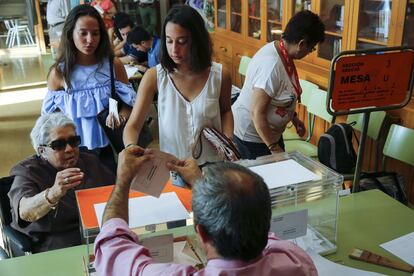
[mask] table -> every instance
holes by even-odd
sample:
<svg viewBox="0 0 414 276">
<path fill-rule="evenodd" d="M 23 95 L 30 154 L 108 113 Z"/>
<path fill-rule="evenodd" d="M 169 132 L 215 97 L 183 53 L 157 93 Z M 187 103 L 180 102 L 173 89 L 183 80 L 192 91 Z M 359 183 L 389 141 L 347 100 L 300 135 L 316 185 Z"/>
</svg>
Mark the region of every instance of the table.
<svg viewBox="0 0 414 276">
<path fill-rule="evenodd" d="M 388 275 L 412 275 L 408 273 L 351 259 L 348 256 L 353 247 L 357 247 L 368 250 L 388 258 L 398 260 L 396 257 L 378 245 L 414 231 L 414 210 L 411 209 L 378 190 L 369 190 L 369 191 L 357 193 L 340 198 L 339 219 L 338 224 L 337 243 L 338 251 L 334 254 L 326 256 L 329 259 L 348 266 L 381 273 Z"/>
<path fill-rule="evenodd" d="M 334 254 L 327 256 L 327 258 L 333 261 L 343 262 L 346 265 L 356 268 L 378 272 L 389 275 L 412 275 L 400 271 L 358 261 L 352 260 L 347 257 L 351 249 L 356 246 L 361 248 L 366 249 L 390 258 L 396 258 L 378 245 L 382 243 L 414 231 L 414 211 L 391 198 L 378 190 L 369 190 L 371 191 L 361 192 L 340 198 L 338 240 L 337 238 L 338 251 Z M 74 247 L 0 261 L 0 275 L 31 275 L 35 276 L 52 275 L 67 275 L 69 276 L 84 275 L 82 257 L 86 255 L 86 245 L 83 245 Z"/>
</svg>

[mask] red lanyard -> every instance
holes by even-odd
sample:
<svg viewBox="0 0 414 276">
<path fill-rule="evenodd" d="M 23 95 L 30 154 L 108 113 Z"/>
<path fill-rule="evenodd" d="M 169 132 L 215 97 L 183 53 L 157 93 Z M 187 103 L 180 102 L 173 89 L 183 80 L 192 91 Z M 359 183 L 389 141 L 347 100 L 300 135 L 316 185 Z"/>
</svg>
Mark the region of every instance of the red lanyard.
<svg viewBox="0 0 414 276">
<path fill-rule="evenodd" d="M 281 55 L 281 58 L 287 73 L 296 92 L 299 101 L 300 103 L 300 98 L 302 91 L 299 81 L 299 80 L 296 68 L 291 58 L 290 58 L 283 42 L 283 40 L 280 40 L 279 47 Z"/>
</svg>

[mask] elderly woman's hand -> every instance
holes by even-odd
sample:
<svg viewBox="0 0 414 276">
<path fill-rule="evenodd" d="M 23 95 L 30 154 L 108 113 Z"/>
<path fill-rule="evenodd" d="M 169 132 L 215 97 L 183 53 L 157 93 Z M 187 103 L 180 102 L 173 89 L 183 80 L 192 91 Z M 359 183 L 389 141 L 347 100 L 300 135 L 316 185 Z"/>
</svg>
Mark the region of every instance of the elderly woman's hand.
<svg viewBox="0 0 414 276">
<path fill-rule="evenodd" d="M 51 202 L 56 202 L 67 193 L 68 190 L 74 188 L 82 183 L 84 177 L 84 173 L 78 168 L 67 168 L 57 173 L 54 184 L 50 189 L 48 196 Z"/>
</svg>

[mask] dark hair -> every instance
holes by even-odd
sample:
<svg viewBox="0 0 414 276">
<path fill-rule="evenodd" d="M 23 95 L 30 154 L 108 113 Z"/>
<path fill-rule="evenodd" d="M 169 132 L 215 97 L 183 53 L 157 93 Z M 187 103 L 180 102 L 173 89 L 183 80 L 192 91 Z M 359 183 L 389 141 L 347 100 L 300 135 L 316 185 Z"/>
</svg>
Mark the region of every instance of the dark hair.
<svg viewBox="0 0 414 276">
<path fill-rule="evenodd" d="M 243 166 L 228 162 L 207 165 L 203 170 L 205 175 L 193 186 L 192 206 L 194 214 L 194 223 L 202 227 L 219 254 L 226 259 L 234 259 L 238 260 L 249 261 L 260 255 L 267 243 L 270 226 L 271 212 L 271 201 L 268 189 L 262 178 L 258 175 Z"/>
<path fill-rule="evenodd" d="M 127 39 L 127 43 L 131 45 L 132 44 L 140 44 L 141 42 L 150 40 L 152 38 L 150 34 L 146 30 L 141 27 L 137 26 L 139 27 L 136 27 L 128 34 Z"/>
<path fill-rule="evenodd" d="M 162 43 L 160 49 L 160 62 L 163 68 L 170 72 L 172 72 L 176 67 L 175 63 L 168 54 L 166 43 L 166 35 L 165 31 L 167 23 L 172 23 L 177 24 L 184 28 L 189 32 L 191 41 L 190 58 L 190 67 L 192 71 L 199 72 L 211 66 L 212 47 L 211 40 L 203 19 L 197 11 L 191 7 L 186 5 L 176 5 L 170 10 L 165 19 L 163 24 L 161 38 Z"/>
<path fill-rule="evenodd" d="M 325 27 L 319 16 L 308 10 L 304 10 L 295 14 L 288 22 L 281 37 L 289 43 L 295 44 L 304 39 L 308 45 L 316 44 L 324 41 L 325 37 Z"/>
<path fill-rule="evenodd" d="M 122 41 L 123 41 L 122 35 L 120 34 L 119 29 L 121 29 L 127 26 L 130 26 L 132 29 L 134 26 L 134 24 L 132 20 L 128 14 L 124 12 L 119 12 L 115 14 L 112 19 L 114 24 L 114 32 L 118 39 Z"/>
<path fill-rule="evenodd" d="M 63 71 L 61 72 L 65 81 L 69 88 L 71 88 L 71 84 L 70 80 L 72 71 L 76 63 L 76 55 L 78 51 L 73 40 L 73 33 L 76 23 L 81 16 L 89 16 L 96 19 L 99 25 L 100 40 L 94 54 L 97 60 L 100 62 L 106 57 L 113 58 L 114 54 L 111 46 L 108 34 L 101 16 L 95 8 L 89 5 L 78 5 L 71 10 L 66 18 L 63 29 L 59 47 L 59 55 L 56 61 L 51 67 L 61 71 L 59 64 L 63 63 Z"/>
</svg>

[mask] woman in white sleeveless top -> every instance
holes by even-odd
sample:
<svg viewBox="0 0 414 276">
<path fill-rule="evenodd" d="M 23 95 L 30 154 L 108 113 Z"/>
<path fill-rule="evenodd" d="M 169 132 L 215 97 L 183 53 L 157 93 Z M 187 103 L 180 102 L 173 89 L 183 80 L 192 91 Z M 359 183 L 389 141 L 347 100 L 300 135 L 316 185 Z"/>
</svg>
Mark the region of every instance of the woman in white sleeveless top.
<svg viewBox="0 0 414 276">
<path fill-rule="evenodd" d="M 158 107 L 160 150 L 173 154 L 181 160 L 192 156 L 192 149 L 197 140 L 200 130 L 205 126 L 214 127 L 224 133 L 227 137 L 232 138 L 233 132 L 233 118 L 230 99 L 231 83 L 230 74 L 219 64 L 211 62 L 212 47 L 209 35 L 205 27 L 202 17 L 192 8 L 188 6 L 176 6 L 171 9 L 164 22 L 160 50 L 160 63 L 157 67 L 149 69 L 145 74 L 138 89 L 137 100 L 124 132 L 124 142 L 125 146 L 135 145 L 136 141 L 152 102 L 154 95 L 158 90 Z M 203 141 L 201 156 L 197 160 L 199 164 L 218 161 L 219 157 L 205 141 Z"/>
</svg>

